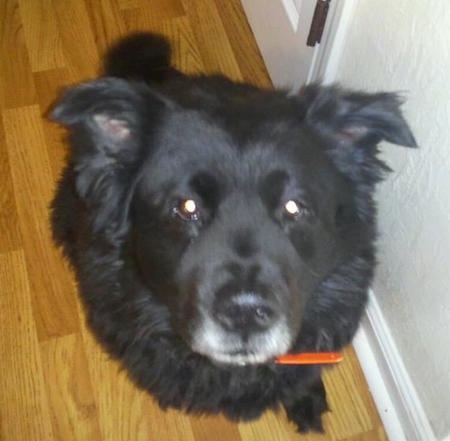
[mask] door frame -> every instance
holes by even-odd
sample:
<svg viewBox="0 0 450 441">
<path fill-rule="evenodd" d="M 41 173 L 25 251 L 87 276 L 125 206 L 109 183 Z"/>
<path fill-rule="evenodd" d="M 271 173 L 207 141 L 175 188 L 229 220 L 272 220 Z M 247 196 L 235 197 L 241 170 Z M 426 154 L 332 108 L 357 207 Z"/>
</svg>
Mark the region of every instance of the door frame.
<svg viewBox="0 0 450 441">
<path fill-rule="evenodd" d="M 320 44 L 316 46 L 314 56 L 308 76 L 307 83 L 318 81 L 328 85 L 336 80 L 338 67 L 340 58 L 345 46 L 347 32 L 350 25 L 354 10 L 356 6 L 357 0 L 331 0 L 328 15 Z"/>
<path fill-rule="evenodd" d="M 290 85 L 278 84 L 275 83 L 276 86 L 288 87 L 294 94 L 305 83 L 316 82 L 329 83 L 335 81 L 340 56 L 343 50 L 345 43 L 345 38 L 357 0 L 331 0 L 330 3 L 328 14 L 320 44 L 316 44 L 312 51 L 312 58 L 308 60 L 309 65 L 306 74 L 304 78 L 294 77 L 289 81 Z M 280 3 L 286 15 L 286 19 L 292 24 L 292 18 L 298 13 L 295 0 L 272 0 Z M 247 7 L 249 14 L 254 0 L 248 0 L 249 4 L 247 5 L 247 0 L 241 0 L 244 11 L 247 15 Z M 247 17 L 253 32 L 257 32 L 252 25 L 253 18 Z M 264 50 L 260 46 L 260 51 L 263 56 Z M 256 41 L 258 45 L 260 44 L 255 34 Z M 283 45 L 282 39 L 279 45 Z M 272 77 L 270 70 L 268 74 Z M 267 66 L 268 60 L 265 60 Z"/>
</svg>

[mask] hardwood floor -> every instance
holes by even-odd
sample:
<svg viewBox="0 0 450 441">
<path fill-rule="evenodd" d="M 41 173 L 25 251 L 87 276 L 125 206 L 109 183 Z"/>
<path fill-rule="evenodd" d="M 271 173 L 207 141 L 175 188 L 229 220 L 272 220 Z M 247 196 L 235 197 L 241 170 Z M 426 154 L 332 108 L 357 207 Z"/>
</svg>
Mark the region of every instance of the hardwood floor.
<svg viewBox="0 0 450 441">
<path fill-rule="evenodd" d="M 173 411 L 161 411 L 150 396 L 136 389 L 114 362 L 103 353 L 85 327 L 72 275 L 60 254 L 52 245 L 48 224 L 48 205 L 64 160 L 63 130 L 47 121 L 43 115 L 62 87 L 95 76 L 99 65 L 99 56 L 113 39 L 135 30 L 153 30 L 167 35 L 174 43 L 174 63 L 186 72 L 222 72 L 236 79 L 269 86 L 268 77 L 238 0 L 1 0 L 0 5 L 1 42 L 0 47 L 0 285 L 0 439 L 4 441 L 90 441 L 127 441 L 150 440 L 179 441 L 328 440 L 376 441 L 385 440 L 385 434 L 353 351 L 348 349 L 343 363 L 325 375 L 331 411 L 325 417 L 326 434 L 300 437 L 282 414 L 268 413 L 258 422 L 235 424 L 220 417 L 192 417 Z"/>
</svg>

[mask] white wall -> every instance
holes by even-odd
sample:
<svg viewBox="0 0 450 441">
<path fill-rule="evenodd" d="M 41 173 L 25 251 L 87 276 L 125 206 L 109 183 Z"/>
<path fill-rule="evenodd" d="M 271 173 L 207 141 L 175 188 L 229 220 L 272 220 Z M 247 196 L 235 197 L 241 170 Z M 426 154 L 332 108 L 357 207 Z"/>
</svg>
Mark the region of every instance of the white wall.
<svg viewBox="0 0 450 441">
<path fill-rule="evenodd" d="M 416 151 L 389 145 L 383 145 L 383 157 L 395 171 L 379 188 L 378 196 L 380 212 L 379 266 L 373 291 L 438 440 L 450 435 L 450 2 L 446 0 L 357 0 L 343 50 L 336 69 L 337 80 L 348 86 L 373 91 L 382 90 L 403 91 L 408 100 L 403 109 L 421 148 Z"/>
</svg>

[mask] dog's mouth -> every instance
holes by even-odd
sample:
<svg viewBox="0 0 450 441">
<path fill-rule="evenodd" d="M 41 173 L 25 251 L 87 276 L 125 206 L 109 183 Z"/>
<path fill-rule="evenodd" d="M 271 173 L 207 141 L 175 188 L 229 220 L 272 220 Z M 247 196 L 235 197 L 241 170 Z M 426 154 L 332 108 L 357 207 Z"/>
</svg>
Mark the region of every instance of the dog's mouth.
<svg viewBox="0 0 450 441">
<path fill-rule="evenodd" d="M 205 356 L 215 363 L 238 366 L 263 364 L 273 361 L 276 357 L 286 353 L 292 345 L 292 335 L 285 321 L 280 321 L 270 328 L 263 332 L 254 333 L 250 335 L 243 335 L 238 332 L 229 332 L 225 330 L 213 320 L 207 317 L 203 321 L 202 325 L 195 330 L 191 336 L 190 345 L 192 350 Z"/>
<path fill-rule="evenodd" d="M 237 366 L 258 365 L 267 363 L 271 361 L 276 357 L 272 356 L 269 357 L 263 354 L 255 353 L 242 350 L 237 351 L 227 352 L 219 352 L 212 354 L 208 354 L 208 356 L 213 362 L 218 363 L 222 365 L 233 366 Z"/>
</svg>

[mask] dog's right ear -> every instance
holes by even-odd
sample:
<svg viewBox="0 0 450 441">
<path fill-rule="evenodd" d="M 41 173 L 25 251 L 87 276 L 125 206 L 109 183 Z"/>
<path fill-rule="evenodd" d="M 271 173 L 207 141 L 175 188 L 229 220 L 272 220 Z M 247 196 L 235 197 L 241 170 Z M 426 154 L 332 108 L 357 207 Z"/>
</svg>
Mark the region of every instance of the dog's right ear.
<svg viewBox="0 0 450 441">
<path fill-rule="evenodd" d="M 67 90 L 49 115 L 51 119 L 68 127 L 74 132 L 82 130 L 95 137 L 96 141 L 102 141 L 90 146 L 97 150 L 109 154 L 119 153 L 120 149 L 125 147 L 137 134 L 141 112 L 144 107 L 144 98 L 133 84 L 121 79 L 107 77 L 96 81 L 88 82 Z"/>
<path fill-rule="evenodd" d="M 69 162 L 75 173 L 75 184 L 78 195 L 86 204 L 91 217 L 91 224 L 95 231 L 116 231 L 123 225 L 138 169 L 151 149 L 151 138 L 152 129 L 160 113 L 167 104 L 163 99 L 155 95 L 146 87 L 120 79 L 108 77 L 85 83 L 68 90 L 50 113 L 50 119 L 69 127 L 71 149 Z"/>
</svg>

